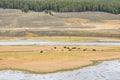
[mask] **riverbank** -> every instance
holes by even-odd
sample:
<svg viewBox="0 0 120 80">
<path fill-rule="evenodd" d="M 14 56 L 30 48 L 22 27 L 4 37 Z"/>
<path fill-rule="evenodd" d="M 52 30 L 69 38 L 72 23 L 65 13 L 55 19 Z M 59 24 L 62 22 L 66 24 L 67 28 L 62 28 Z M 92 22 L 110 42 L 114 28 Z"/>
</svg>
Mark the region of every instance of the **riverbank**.
<svg viewBox="0 0 120 80">
<path fill-rule="evenodd" d="M 90 80 L 92 77 L 92 79 L 101 80 L 107 79 L 108 80 L 119 80 L 120 78 L 119 71 L 120 73 L 120 60 L 112 60 L 108 61 L 103 61 L 99 64 L 98 65 L 90 66 L 80 69 L 68 71 L 57 72 L 55 73 L 42 74 L 38 74 L 30 73 L 25 71 L 11 70 L 4 70 L 0 71 L 0 80 L 67 80 L 65 79 L 70 80 L 79 80 L 77 79 L 84 80 Z"/>
<path fill-rule="evenodd" d="M 120 46 L 58 46 L 36 45 L 37 46 L 33 45 L 35 46 L 0 46 L 0 68 L 1 70 L 5 69 L 22 70 L 23 70 L 36 73 L 44 73 L 60 71 L 70 70 L 79 68 L 98 63 L 97 61 L 101 60 L 105 60 L 114 59 L 120 58 Z"/>
<path fill-rule="evenodd" d="M 4 45 L 83 45 L 81 46 L 85 45 L 89 46 L 87 45 L 92 46 L 94 45 L 99 46 L 120 46 L 120 40 L 112 40 L 106 39 L 96 40 L 92 40 L 84 41 L 86 40 L 75 41 L 70 39 L 68 40 L 60 40 L 62 41 L 56 40 L 44 40 L 40 39 L 42 40 L 38 39 L 34 39 L 30 38 L 32 39 L 27 38 L 29 39 L 25 38 L 17 38 L 13 39 L 5 40 L 0 40 L 0 44 L 1 46 Z"/>
</svg>

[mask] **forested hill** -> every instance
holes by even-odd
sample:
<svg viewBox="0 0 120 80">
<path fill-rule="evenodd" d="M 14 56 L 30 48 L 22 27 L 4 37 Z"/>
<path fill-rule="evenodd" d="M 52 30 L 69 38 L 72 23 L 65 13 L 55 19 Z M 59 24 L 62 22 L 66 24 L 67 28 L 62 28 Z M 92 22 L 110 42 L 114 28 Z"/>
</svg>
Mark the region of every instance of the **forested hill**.
<svg viewBox="0 0 120 80">
<path fill-rule="evenodd" d="M 5 8 L 16 9 L 20 9 L 25 12 L 28 12 L 30 10 L 37 11 L 41 11 L 50 10 L 58 12 L 75 12 L 90 11 L 98 11 L 107 12 L 115 14 L 120 14 L 120 0 L 0 0 L 0 8 Z"/>
</svg>

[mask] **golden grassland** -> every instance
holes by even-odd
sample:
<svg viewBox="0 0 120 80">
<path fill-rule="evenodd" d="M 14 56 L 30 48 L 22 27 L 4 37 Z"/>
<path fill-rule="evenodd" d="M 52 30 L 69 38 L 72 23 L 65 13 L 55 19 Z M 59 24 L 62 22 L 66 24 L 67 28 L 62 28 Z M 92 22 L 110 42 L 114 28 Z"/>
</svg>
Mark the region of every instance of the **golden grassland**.
<svg viewBox="0 0 120 80">
<path fill-rule="evenodd" d="M 82 37 L 68 36 L 43 36 L 39 37 L 35 34 L 29 32 L 29 34 L 27 31 L 26 36 L 22 37 L 19 37 L 19 38 L 28 39 L 41 40 L 48 40 L 57 41 L 55 40 L 60 41 L 67 41 L 65 40 L 72 41 L 87 41 L 100 39 L 100 37 Z M 18 38 L 18 37 L 0 37 L 0 40 L 5 40 L 14 39 Z M 109 39 L 113 39 L 117 40 L 117 38 L 106 38 Z M 102 38 L 102 37 L 101 36 L 101 38 Z M 119 40 L 119 39 L 118 38 L 118 40 Z"/>
<path fill-rule="evenodd" d="M 60 41 L 86 41 L 95 40 L 95 38 L 91 37 L 80 37 L 68 36 L 54 36 L 48 37 L 50 36 L 45 36 L 43 37 L 39 37 L 38 39 L 44 40 L 48 40 L 57 41 L 55 40 Z M 33 39 L 35 39 L 34 37 Z"/>
<path fill-rule="evenodd" d="M 66 41 L 64 40 L 69 41 L 91 41 L 104 40 L 110 40 L 108 41 L 112 40 L 114 41 L 115 40 L 120 40 L 119 38 L 109 38 L 105 37 L 107 38 L 103 37 L 85 37 L 71 36 L 54 36 L 48 37 L 50 36 L 45 36 L 43 37 L 39 37 L 37 38 L 36 36 L 36 39 L 46 40 L 50 40 L 57 41 L 55 40 L 60 41 Z M 35 39 L 35 37 L 32 38 Z"/>
<path fill-rule="evenodd" d="M 31 72 L 40 73 L 44 73 L 60 71 L 67 70 L 75 69 L 90 65 L 95 64 L 96 61 L 103 60 L 115 59 L 120 58 L 120 46 L 68 46 L 69 48 L 70 49 L 64 48 L 66 46 L 44 46 L 40 45 L 36 46 L 34 45 L 32 46 L 0 46 L 0 69 L 10 69 L 19 70 L 23 70 Z M 95 49 L 95 51 L 92 50 Z M 74 48 L 76 49 L 71 49 Z M 83 50 L 86 49 L 85 51 Z"/>
<path fill-rule="evenodd" d="M 26 39 L 30 40 L 28 39 L 33 40 L 47 40 L 50 41 L 48 40 L 53 41 L 93 41 L 106 40 L 113 41 L 120 40 L 119 38 L 115 38 L 103 37 L 86 37 L 72 36 L 43 36 L 39 37 L 35 34 L 29 32 L 25 34 L 27 35 L 23 37 L 0 37 L 0 40 L 6 40 L 19 39 Z"/>
</svg>

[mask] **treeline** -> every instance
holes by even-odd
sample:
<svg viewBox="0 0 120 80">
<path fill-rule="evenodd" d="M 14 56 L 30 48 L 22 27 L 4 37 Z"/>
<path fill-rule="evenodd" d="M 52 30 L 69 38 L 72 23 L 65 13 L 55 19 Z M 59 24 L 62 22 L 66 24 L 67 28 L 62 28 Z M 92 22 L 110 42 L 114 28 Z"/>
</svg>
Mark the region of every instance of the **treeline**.
<svg viewBox="0 0 120 80">
<path fill-rule="evenodd" d="M 29 12 L 27 11 L 31 10 L 39 12 L 47 10 L 51 10 L 57 12 L 75 12 L 90 11 L 99 11 L 111 13 L 116 14 L 120 14 L 120 0 L 0 0 L 0 8 L 9 9 L 7 8 L 14 9 L 20 9 L 24 12 Z"/>
</svg>

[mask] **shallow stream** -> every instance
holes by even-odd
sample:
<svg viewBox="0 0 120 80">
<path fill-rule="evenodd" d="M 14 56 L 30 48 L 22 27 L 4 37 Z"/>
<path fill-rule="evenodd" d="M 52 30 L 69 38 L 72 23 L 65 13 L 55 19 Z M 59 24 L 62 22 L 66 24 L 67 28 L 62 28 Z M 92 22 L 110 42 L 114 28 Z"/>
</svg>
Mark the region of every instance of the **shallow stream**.
<svg viewBox="0 0 120 80">
<path fill-rule="evenodd" d="M 120 80 L 120 60 L 114 60 L 110 61 L 105 61 L 97 65 L 87 67 L 80 69 L 69 71 L 59 72 L 55 73 L 41 74 L 35 74 L 27 72 L 22 71 L 8 70 L 4 70 L 0 71 L 0 80 Z"/>
<path fill-rule="evenodd" d="M 0 45 L 92 45 L 105 46 L 120 46 L 120 41 L 86 41 L 88 42 L 84 41 L 55 41 L 41 40 L 29 40 L 15 39 L 11 40 L 13 39 L 9 40 L 0 40 Z"/>
</svg>

